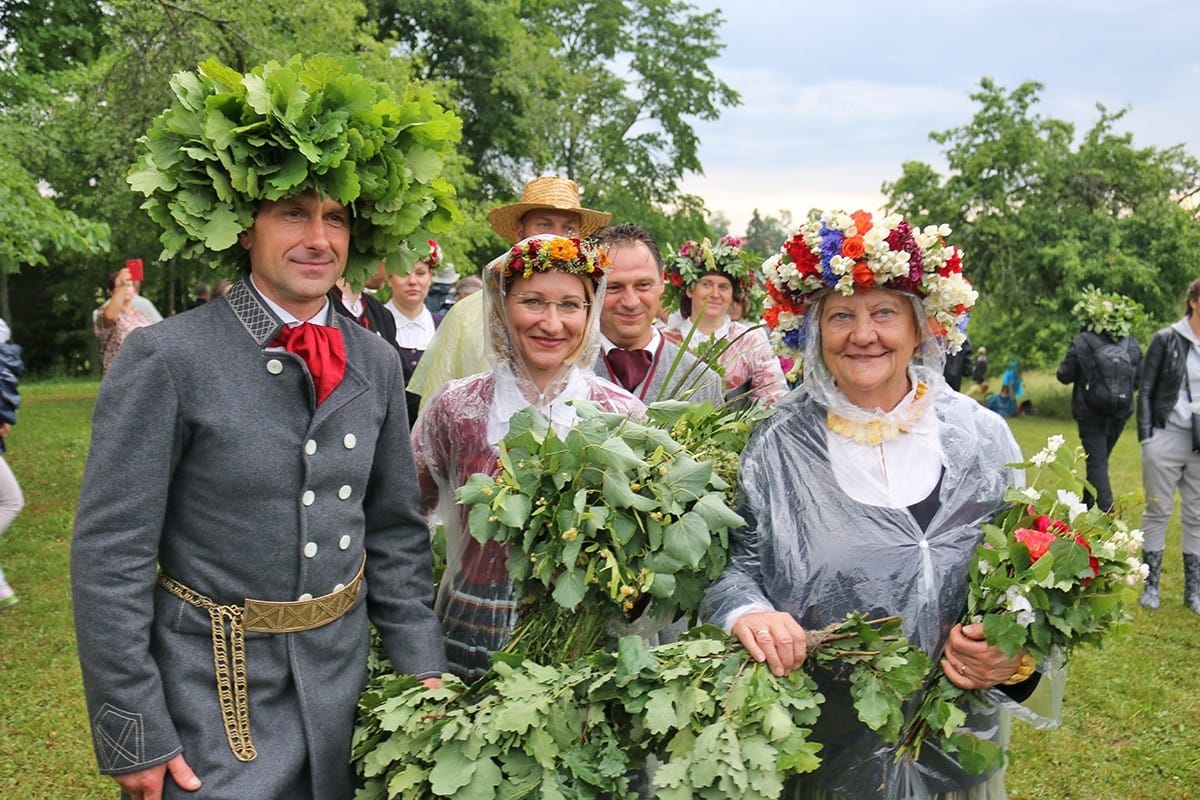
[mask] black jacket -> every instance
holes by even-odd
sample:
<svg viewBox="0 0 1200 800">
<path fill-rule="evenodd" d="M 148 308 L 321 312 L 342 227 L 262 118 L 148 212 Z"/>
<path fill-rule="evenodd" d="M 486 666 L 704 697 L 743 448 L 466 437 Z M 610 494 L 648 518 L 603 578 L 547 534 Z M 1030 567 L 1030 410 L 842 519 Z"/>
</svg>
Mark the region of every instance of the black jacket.
<svg viewBox="0 0 1200 800">
<path fill-rule="evenodd" d="M 330 290 L 329 294 L 334 310 L 343 316 L 356 321 L 363 327 L 378 334 L 394 348 L 399 349 L 396 339 L 397 329 L 394 317 L 384 304 L 369 294 L 363 293 L 360 298 L 363 306 L 363 314 L 357 317 L 344 305 L 340 290 L 335 286 Z"/>
<path fill-rule="evenodd" d="M 1139 442 L 1151 438 L 1153 428 L 1163 428 L 1177 401 L 1186 370 L 1186 361 L 1191 342 L 1172 328 L 1168 327 L 1160 330 L 1154 335 L 1147 349 L 1137 400 L 1137 427 Z"/>
<path fill-rule="evenodd" d="M 1117 414 L 1111 415 L 1097 411 L 1088 404 L 1085 395 L 1085 388 L 1095 368 L 1095 353 L 1102 345 L 1115 341 L 1110 337 L 1085 329 L 1073 339 L 1063 360 L 1056 371 L 1057 379 L 1064 384 L 1073 384 L 1071 408 L 1074 419 L 1105 418 L 1115 415 L 1127 420 L 1134 410 L 1132 397 L 1128 408 Z M 1142 373 L 1142 353 L 1140 345 L 1135 337 L 1128 335 L 1118 342 L 1126 347 L 1132 365 L 1136 370 L 1133 386 L 1139 386 Z"/>
<path fill-rule="evenodd" d="M 955 390 L 959 391 L 964 377 L 972 374 L 974 367 L 974 357 L 972 345 L 968 337 L 963 343 L 959 351 L 954 354 L 948 354 L 945 361 L 944 376 L 948 385 Z"/>
</svg>

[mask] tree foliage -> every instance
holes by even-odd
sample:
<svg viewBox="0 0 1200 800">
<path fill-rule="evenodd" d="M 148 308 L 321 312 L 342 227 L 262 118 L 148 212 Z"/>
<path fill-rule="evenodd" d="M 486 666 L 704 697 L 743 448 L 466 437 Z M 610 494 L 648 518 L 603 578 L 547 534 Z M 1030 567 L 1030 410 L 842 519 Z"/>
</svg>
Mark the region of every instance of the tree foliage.
<svg viewBox="0 0 1200 800">
<path fill-rule="evenodd" d="M 403 88 L 412 78 L 406 59 L 393 57 L 364 16 L 365 8 L 354 0 L 269 0 L 248 4 L 225 0 L 92 0 L 59 0 L 42 6 L 30 2 L 29 9 L 6 8 L 20 24 L 0 30 L 8 56 L 0 81 L 0 101 L 7 103 L 0 125 L 0 141 L 11 142 L 20 166 L 58 197 L 60 207 L 85 219 L 105 221 L 111 228 L 112 254 L 90 257 L 61 251 L 46 255 L 55 268 L 53 276 L 24 272 L 12 282 L 14 335 L 26 345 L 27 362 L 33 371 L 95 369 L 88 356 L 94 349 L 90 313 L 103 298 L 104 277 L 128 257 L 141 257 L 148 266 L 143 292 L 166 314 L 179 310 L 191 284 L 208 276 L 209 262 L 179 258 L 160 265 L 159 228 L 140 207 L 141 199 L 131 191 L 125 179 L 136 156 L 136 140 L 170 101 L 169 77 L 211 57 L 243 70 L 265 61 L 324 52 L 353 55 L 368 76 Z M 68 57 L 49 59 L 37 55 L 47 49 L 38 21 L 51 18 L 62 23 L 55 40 L 80 43 Z"/>
<path fill-rule="evenodd" d="M 372 5 L 383 31 L 394 34 L 410 54 L 421 76 L 449 81 L 464 118 L 464 145 L 480 180 L 480 212 L 517 196 L 530 176 L 552 173 L 573 179 L 583 187 L 585 204 L 612 212 L 616 220 L 634 220 L 647 226 L 664 244 L 709 234 L 702 199 L 680 192 L 681 178 L 701 170 L 694 121 L 717 119 L 722 109 L 740 102 L 737 93 L 713 74 L 710 63 L 721 52 L 719 11 L 701 12 L 681 0 L 539 0 L 517 3 L 506 0 L 471 0 L 446 6 L 414 0 L 380 0 Z M 480 250 L 476 258 L 490 258 L 495 252 Z M 494 239 L 482 245 L 495 249 Z"/>
<path fill-rule="evenodd" d="M 1126 110 L 1113 112 L 1098 104 L 1098 121 L 1077 140 L 1073 124 L 1035 113 L 1042 85 L 1030 81 L 1009 92 L 986 77 L 972 97 L 979 107 L 969 124 L 930 135 L 943 148 L 950 174 L 943 176 L 925 163 L 907 162 L 898 180 L 883 187 L 889 209 L 903 214 L 916 224 L 949 222 L 966 257 L 966 272 L 982 296 L 971 321 L 971 337 L 976 344 L 987 344 L 994 358 L 1020 357 L 1029 365 L 1054 366 L 1080 326 L 1070 311 L 1086 287 L 1124 295 L 1141 303 L 1147 311 L 1149 330 L 1136 331 L 1144 342 L 1152 330 L 1179 317 L 1183 289 L 1200 271 L 1200 231 L 1194 203 L 1200 188 L 1200 163 L 1180 146 L 1162 149 L 1134 147 L 1131 135 L 1115 130 Z"/>
<path fill-rule="evenodd" d="M 45 265 L 47 252 L 99 253 L 108 251 L 109 230 L 107 224 L 88 221 L 58 206 L 54 199 L 40 192 L 35 179 L 7 154 L 0 152 L 0 273 L 18 273 L 22 265 Z"/>
<path fill-rule="evenodd" d="M 368 77 L 385 80 L 397 90 L 418 79 L 467 122 L 462 147 L 445 175 L 455 185 L 466 220 L 439 242 L 450 261 L 460 260 L 462 273 L 494 256 L 501 245 L 486 222 L 487 210 L 516 196 L 527 179 L 545 171 L 568 175 L 584 186 L 586 204 L 645 224 L 665 243 L 709 234 L 703 202 L 678 190 L 681 177 L 700 168 L 693 122 L 715 117 L 738 98 L 707 66 L 720 50 L 718 12 L 700 13 L 681 0 L 528 0 L 464 0 L 451 4 L 398 0 L 76 0 L 13 0 L 0 6 L 0 142 L 21 168 L 80 220 L 105 221 L 111 228 L 111 255 L 50 251 L 43 256 L 56 270 L 46 276 L 25 270 L 13 282 L 16 333 L 25 344 L 30 368 L 75 370 L 88 362 L 91 311 L 103 298 L 104 277 L 128 257 L 141 257 L 149 267 L 143 292 L 168 314 L 180 309 L 192 284 L 208 278 L 209 263 L 181 257 L 160 265 L 158 231 L 125 181 L 139 138 L 170 101 L 169 78 L 211 57 L 243 73 L 259 63 L 324 53 L 353 56 Z"/>
<path fill-rule="evenodd" d="M 781 210 L 778 217 L 770 215 L 760 217 L 759 210 L 755 208 L 747 224 L 744 239 L 746 248 L 761 256 L 762 260 L 776 253 L 786 240 L 795 232 L 796 227 L 791 211 Z"/>
</svg>

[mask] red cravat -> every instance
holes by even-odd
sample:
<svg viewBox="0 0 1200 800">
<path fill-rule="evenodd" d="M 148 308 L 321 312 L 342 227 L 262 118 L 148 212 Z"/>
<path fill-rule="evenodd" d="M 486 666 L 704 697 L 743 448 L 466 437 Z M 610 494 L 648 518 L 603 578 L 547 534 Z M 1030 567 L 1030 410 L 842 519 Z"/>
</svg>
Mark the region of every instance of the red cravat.
<svg viewBox="0 0 1200 800">
<path fill-rule="evenodd" d="M 312 376 L 318 405 L 325 400 L 341 381 L 345 373 L 346 359 L 343 339 L 340 331 L 332 327 L 303 322 L 296 326 L 285 326 L 271 344 L 275 346 L 283 346 L 286 350 L 299 356 L 304 360 Z"/>
<path fill-rule="evenodd" d="M 626 389 L 632 391 L 643 381 L 650 367 L 652 358 L 650 353 L 643 349 L 630 351 L 614 347 L 610 349 L 606 357 L 609 367 L 613 374 Z"/>
</svg>

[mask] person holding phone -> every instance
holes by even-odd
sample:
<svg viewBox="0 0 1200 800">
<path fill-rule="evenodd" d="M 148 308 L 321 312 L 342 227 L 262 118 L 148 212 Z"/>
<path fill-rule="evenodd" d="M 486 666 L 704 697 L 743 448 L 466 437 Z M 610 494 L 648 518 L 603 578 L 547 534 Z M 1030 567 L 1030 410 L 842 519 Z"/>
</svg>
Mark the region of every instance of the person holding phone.
<svg viewBox="0 0 1200 800">
<path fill-rule="evenodd" d="M 93 318 L 93 330 L 100 343 L 102 370 L 107 372 L 113 360 L 129 333 L 136 329 L 154 324 L 154 320 L 133 306 L 137 293 L 129 269 L 124 267 L 108 275 L 107 281 L 109 299 L 98 309 Z"/>
</svg>

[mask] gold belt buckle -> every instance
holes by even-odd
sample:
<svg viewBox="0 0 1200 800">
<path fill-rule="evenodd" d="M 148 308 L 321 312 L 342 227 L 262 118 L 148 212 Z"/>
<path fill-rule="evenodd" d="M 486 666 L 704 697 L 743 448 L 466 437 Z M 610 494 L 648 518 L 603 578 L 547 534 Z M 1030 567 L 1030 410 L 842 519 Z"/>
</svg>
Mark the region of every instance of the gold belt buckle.
<svg viewBox="0 0 1200 800">
<path fill-rule="evenodd" d="M 228 743 L 235 757 L 241 761 L 252 761 L 258 756 L 251 737 L 249 722 L 249 707 L 244 635 L 246 631 L 269 633 L 289 633 L 313 629 L 329 623 L 344 615 L 357 601 L 365 568 L 365 555 L 356 575 L 345 587 L 330 594 L 304 601 L 266 601 L 247 599 L 243 606 L 218 605 L 213 600 L 160 572 L 157 582 L 173 595 L 210 614 L 214 662 L 219 702 Z"/>
<path fill-rule="evenodd" d="M 325 625 L 343 616 L 356 602 L 360 591 L 363 569 L 360 565 L 359 571 L 351 582 L 341 589 L 330 594 L 304 601 L 267 601 L 251 599 L 245 600 L 242 624 L 246 631 L 273 633 L 289 633 L 314 629 Z"/>
</svg>

